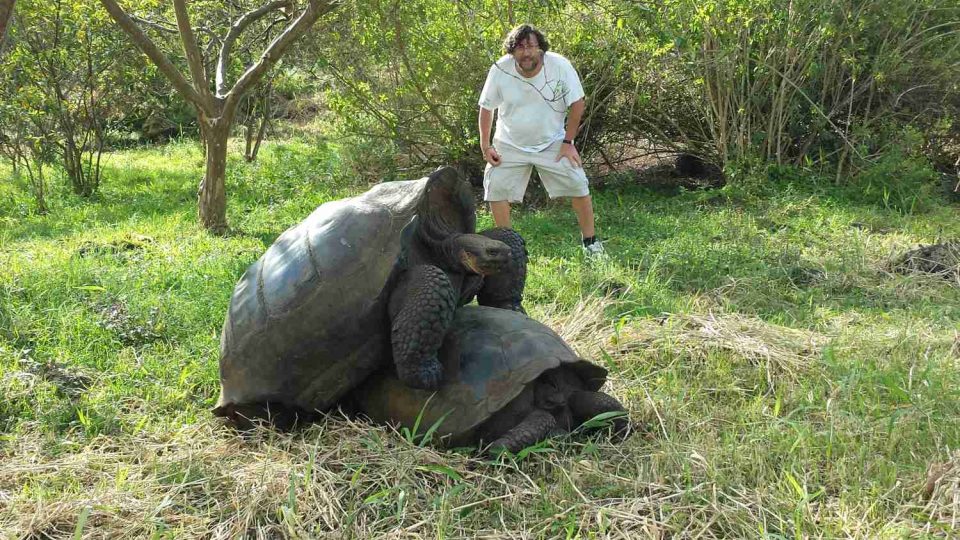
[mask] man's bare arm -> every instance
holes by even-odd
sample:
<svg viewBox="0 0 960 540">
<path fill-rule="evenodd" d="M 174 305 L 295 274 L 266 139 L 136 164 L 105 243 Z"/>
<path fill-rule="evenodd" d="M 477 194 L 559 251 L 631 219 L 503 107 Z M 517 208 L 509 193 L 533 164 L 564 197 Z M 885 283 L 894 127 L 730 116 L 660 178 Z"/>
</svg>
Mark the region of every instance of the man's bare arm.
<svg viewBox="0 0 960 540">
<path fill-rule="evenodd" d="M 480 149 L 484 152 L 490 144 L 490 136 L 494 113 L 490 110 L 481 107 L 479 112 Z"/>
<path fill-rule="evenodd" d="M 568 158 L 569 162 L 574 166 L 580 168 L 582 164 L 579 153 L 573 142 L 578 132 L 580 123 L 585 107 L 585 100 L 582 98 L 570 106 L 567 119 L 564 139 L 571 142 L 562 144 L 555 160 L 558 161 L 564 157 Z"/>
<path fill-rule="evenodd" d="M 494 114 L 492 110 L 480 107 L 478 120 L 480 136 L 480 146 L 484 159 L 493 166 L 499 165 L 500 161 L 500 156 L 496 150 L 490 145 L 490 137 Z"/>
<path fill-rule="evenodd" d="M 585 99 L 581 97 L 581 99 L 573 103 L 570 107 L 565 128 L 565 139 L 573 141 L 575 138 L 579 130 L 579 126 L 585 109 Z"/>
</svg>

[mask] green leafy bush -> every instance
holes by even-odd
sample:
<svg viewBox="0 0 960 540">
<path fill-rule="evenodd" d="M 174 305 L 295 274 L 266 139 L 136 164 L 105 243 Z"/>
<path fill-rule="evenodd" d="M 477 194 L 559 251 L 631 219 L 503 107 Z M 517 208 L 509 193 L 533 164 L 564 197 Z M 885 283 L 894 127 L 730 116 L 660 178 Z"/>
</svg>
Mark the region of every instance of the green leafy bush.
<svg viewBox="0 0 960 540">
<path fill-rule="evenodd" d="M 484 0 L 450 3 L 433 0 L 414 0 L 406 2 L 358 3 L 340 11 L 336 24 L 340 37 L 330 40 L 316 68 L 332 76 L 327 96 L 343 132 L 393 142 L 397 151 L 408 158 L 403 166 L 427 168 L 443 162 L 481 163 L 477 150 L 476 99 L 489 65 L 499 56 L 502 37 L 518 22 L 530 21 L 544 29 L 554 50 L 569 57 L 578 69 L 587 94 L 587 109 L 579 138 L 588 165 L 615 170 L 631 164 L 648 152 L 692 152 L 719 166 L 751 161 L 800 166 L 846 178 L 895 149 L 888 126 L 913 126 L 927 141 L 942 134 L 944 122 L 957 116 L 956 88 L 960 85 L 959 50 L 952 45 L 960 25 L 960 7 L 946 0 L 861 2 L 844 0 L 825 4 L 816 0 L 744 2 L 740 0 L 674 0 L 653 4 L 614 0 L 594 2 L 502 4 Z"/>
</svg>

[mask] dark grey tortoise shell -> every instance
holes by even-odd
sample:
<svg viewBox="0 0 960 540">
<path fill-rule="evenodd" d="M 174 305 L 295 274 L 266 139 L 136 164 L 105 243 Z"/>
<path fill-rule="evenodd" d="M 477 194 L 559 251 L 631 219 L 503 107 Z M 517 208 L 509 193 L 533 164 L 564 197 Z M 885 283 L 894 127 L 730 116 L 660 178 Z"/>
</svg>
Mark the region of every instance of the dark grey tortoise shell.
<svg viewBox="0 0 960 540">
<path fill-rule="evenodd" d="M 302 222 L 284 232 L 259 260 L 249 267 L 236 286 L 222 330 L 220 366 L 221 395 L 214 413 L 227 416 L 236 404 L 269 403 L 308 411 L 326 410 L 389 357 L 389 326 L 382 321 L 388 299 L 382 293 L 397 257 L 400 231 L 412 219 L 427 179 L 382 183 L 359 197 L 324 203 Z"/>
</svg>

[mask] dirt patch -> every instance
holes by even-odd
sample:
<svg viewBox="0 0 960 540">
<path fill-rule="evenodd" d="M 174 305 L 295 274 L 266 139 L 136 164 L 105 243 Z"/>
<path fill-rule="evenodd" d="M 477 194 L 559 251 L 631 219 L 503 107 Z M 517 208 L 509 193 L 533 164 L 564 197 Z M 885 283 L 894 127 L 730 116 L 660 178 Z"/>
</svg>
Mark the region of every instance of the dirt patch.
<svg viewBox="0 0 960 540">
<path fill-rule="evenodd" d="M 952 241 L 943 243 L 924 246 L 908 251 L 892 263 L 891 270 L 901 274 L 918 274 L 938 275 L 951 280 L 960 280 L 960 241 Z"/>
<path fill-rule="evenodd" d="M 50 360 L 43 362 L 35 360 L 29 356 L 30 351 L 21 351 L 21 357 L 18 362 L 19 366 L 19 376 L 26 378 L 34 377 L 48 382 L 55 386 L 60 393 L 71 399 L 77 399 L 89 388 L 92 382 L 92 377 L 79 368 Z"/>
<path fill-rule="evenodd" d="M 596 187 L 600 189 L 625 182 L 638 184 L 660 192 L 676 194 L 684 190 L 696 190 L 722 187 L 727 182 L 719 167 L 691 154 L 657 155 L 655 158 L 639 159 L 622 163 L 615 169 L 608 167 L 600 167 L 600 173 L 595 182 Z"/>
<path fill-rule="evenodd" d="M 98 256 L 103 255 L 112 255 L 144 250 L 154 243 L 154 239 L 150 237 L 133 233 L 128 233 L 119 238 L 105 242 L 93 241 L 86 241 L 81 244 L 77 251 L 78 255 L 82 257 Z"/>
</svg>

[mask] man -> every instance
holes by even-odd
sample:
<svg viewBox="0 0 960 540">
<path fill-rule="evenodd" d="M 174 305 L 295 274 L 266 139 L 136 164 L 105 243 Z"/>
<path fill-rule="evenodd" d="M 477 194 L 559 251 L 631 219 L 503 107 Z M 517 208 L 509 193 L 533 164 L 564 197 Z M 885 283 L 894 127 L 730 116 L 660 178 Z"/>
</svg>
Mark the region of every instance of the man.
<svg viewBox="0 0 960 540">
<path fill-rule="evenodd" d="M 583 89 L 576 71 L 568 59 L 549 50 L 549 43 L 539 30 L 526 23 L 512 30 L 503 42 L 506 54 L 491 67 L 479 99 L 479 125 L 481 150 L 487 164 L 484 175 L 484 197 L 489 203 L 497 227 L 510 227 L 510 202 L 521 202 L 534 166 L 550 197 L 569 197 L 581 231 L 583 251 L 589 258 L 602 258 L 605 250 L 595 233 L 594 216 L 587 178 L 574 142 L 585 106 Z M 490 137 L 494 109 L 498 112 L 498 120 L 492 145 Z"/>
</svg>

